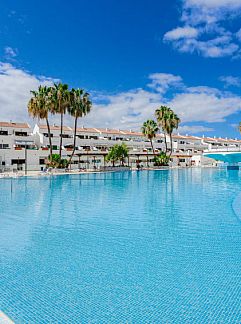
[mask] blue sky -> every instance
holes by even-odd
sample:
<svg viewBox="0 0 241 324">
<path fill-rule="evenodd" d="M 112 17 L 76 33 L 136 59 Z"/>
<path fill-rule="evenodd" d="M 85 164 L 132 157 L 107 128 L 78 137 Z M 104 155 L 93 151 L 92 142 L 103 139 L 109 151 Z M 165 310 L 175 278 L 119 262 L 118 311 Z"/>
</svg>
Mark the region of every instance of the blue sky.
<svg viewBox="0 0 241 324">
<path fill-rule="evenodd" d="M 0 90 L 0 118 L 4 120 L 15 119 L 27 120 L 26 105 L 29 98 L 29 91 L 42 82 L 47 84 L 57 79 L 67 83 L 72 87 L 83 87 L 91 93 L 94 104 L 92 113 L 80 123 L 91 126 L 113 127 L 138 129 L 145 119 L 152 117 L 155 108 L 162 104 L 169 105 L 181 116 L 182 122 L 179 132 L 233 137 L 239 137 L 236 126 L 241 119 L 241 98 L 240 94 L 241 78 L 240 72 L 241 58 L 241 35 L 240 28 L 241 0 L 185 0 L 181 1 L 139 0 L 120 1 L 106 0 L 79 1 L 75 0 L 66 2 L 54 0 L 48 1 L 10 1 L 0 3 L 0 78 L 2 86 Z M 72 123 L 67 117 L 66 123 Z"/>
</svg>

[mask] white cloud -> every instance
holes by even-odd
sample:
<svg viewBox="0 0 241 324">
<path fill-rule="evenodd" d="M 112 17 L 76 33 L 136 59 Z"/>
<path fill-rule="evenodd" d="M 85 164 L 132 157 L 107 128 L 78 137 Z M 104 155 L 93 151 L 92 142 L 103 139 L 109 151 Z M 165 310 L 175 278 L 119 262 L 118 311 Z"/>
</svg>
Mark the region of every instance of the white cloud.
<svg viewBox="0 0 241 324">
<path fill-rule="evenodd" d="M 229 56 L 235 53 L 236 53 L 239 48 L 239 46 L 233 43 L 232 42 L 230 37 L 228 36 L 222 36 L 210 40 L 204 41 L 200 41 L 196 39 L 190 38 L 191 39 L 180 40 L 173 43 L 174 47 L 180 51 L 181 52 L 191 53 L 196 52 L 205 57 L 211 57 L 213 58 L 218 57 Z"/>
<path fill-rule="evenodd" d="M 236 36 L 240 42 L 241 40 L 241 29 L 238 29 L 240 30 L 236 33 Z"/>
<path fill-rule="evenodd" d="M 92 98 L 94 104 L 91 113 L 86 117 L 80 120 L 79 124 L 98 127 L 110 127 L 125 129 L 139 129 L 142 124 L 146 119 L 154 117 L 154 112 L 156 108 L 163 104 L 169 106 L 175 110 L 182 120 L 181 131 L 194 132 L 190 127 L 193 125 L 184 125 L 191 122 L 203 123 L 224 122 L 228 116 L 241 111 L 241 97 L 226 91 L 222 91 L 218 89 L 205 86 L 189 87 L 183 83 L 182 77 L 173 74 L 159 73 L 154 73 L 149 76 L 149 80 L 145 88 L 131 89 L 129 91 L 118 93 L 112 95 L 98 94 L 93 93 Z M 0 63 L 0 120 L 31 121 L 27 113 L 27 103 L 30 97 L 30 90 L 36 89 L 41 83 L 46 84 L 51 84 L 55 79 L 40 76 L 36 76 L 26 71 L 6 63 Z M 205 126 L 201 125 L 195 126 L 197 132 L 208 131 L 203 128 Z M 66 116 L 65 122 L 72 125 L 72 119 Z M 167 95 L 168 90 L 173 91 Z"/>
<path fill-rule="evenodd" d="M 233 86 L 240 87 L 241 85 L 241 79 L 240 77 L 228 76 L 222 76 L 218 79 L 223 82 L 224 82 L 225 86 L 226 87 Z"/>
<path fill-rule="evenodd" d="M 27 104 L 30 97 L 30 90 L 36 89 L 41 84 L 51 84 L 53 81 L 53 79 L 41 76 L 37 76 L 33 75 L 28 72 L 14 66 L 8 63 L 0 63 L 0 82 L 1 86 L 0 93 L 0 119 L 6 121 L 10 120 L 23 121 L 28 120 L 27 108 Z"/>
<path fill-rule="evenodd" d="M 18 53 L 17 49 L 12 49 L 14 48 L 8 46 L 4 48 L 5 57 L 8 59 L 12 59 L 16 57 Z"/>
<path fill-rule="evenodd" d="M 224 122 L 229 115 L 236 113 L 241 110 L 241 97 L 235 95 L 229 92 L 205 86 L 191 87 L 187 87 L 182 82 L 182 88 L 175 92 L 176 86 L 173 89 L 174 93 L 171 99 L 166 99 L 165 92 L 168 90 L 164 82 L 163 88 L 152 80 L 153 88 L 154 92 L 141 89 L 132 90 L 122 93 L 105 97 L 106 103 L 100 104 L 96 103 L 92 111 L 83 121 L 88 124 L 94 125 L 99 127 L 101 126 L 123 128 L 133 128 L 138 129 L 142 125 L 143 121 L 149 118 L 153 118 L 154 109 L 163 104 L 172 107 L 180 117 L 183 123 L 198 122 L 204 122 L 208 123 L 219 122 Z M 181 77 L 176 76 L 179 84 Z M 150 76 L 153 78 L 153 74 Z"/>
<path fill-rule="evenodd" d="M 228 7 L 237 8 L 241 7 L 241 1 L 239 0 L 186 0 L 186 6 L 190 6 L 188 7 L 195 6 L 200 7 L 213 8 Z"/>
<path fill-rule="evenodd" d="M 217 94 L 216 92 L 212 93 L 200 92 L 195 93 L 191 93 L 187 92 L 176 95 L 172 100 L 168 102 L 168 105 L 174 109 L 176 113 L 180 116 L 182 122 L 224 122 L 226 117 L 237 112 L 241 110 L 241 98 L 232 94 L 228 95 L 228 96 L 224 93 Z"/>
<path fill-rule="evenodd" d="M 164 35 L 164 40 L 176 40 L 184 38 L 196 38 L 198 35 L 198 31 L 197 29 L 192 27 L 187 26 L 185 27 L 178 27 L 168 32 Z"/>
<path fill-rule="evenodd" d="M 126 129 L 127 128 L 135 129 L 139 129 L 143 122 L 147 119 L 153 117 L 153 113 L 156 107 L 161 103 L 162 97 L 160 93 L 156 93 L 148 91 L 141 89 L 132 90 L 114 95 L 110 95 L 105 97 L 107 103 L 103 104 L 95 104 L 93 108 L 91 113 L 83 119 L 84 124 L 93 125 L 97 127 L 109 127 Z"/>
<path fill-rule="evenodd" d="M 174 74 L 160 73 L 154 73 L 148 76 L 151 81 L 148 85 L 151 89 L 152 88 L 161 93 L 165 93 L 168 89 L 168 88 L 173 87 L 178 88 L 183 86 L 182 79 L 180 76 L 172 75 Z"/>
<path fill-rule="evenodd" d="M 169 31 L 164 35 L 163 40 L 172 44 L 174 48 L 181 52 L 196 53 L 205 57 L 217 58 L 218 57 L 231 56 L 236 58 L 240 57 L 240 44 L 236 41 L 241 38 L 241 31 L 232 30 L 227 30 L 225 26 L 225 20 L 230 19 L 228 20 L 239 18 L 241 11 L 241 0 L 183 0 L 182 5 L 182 13 L 180 21 L 183 25 Z"/>
<path fill-rule="evenodd" d="M 181 126 L 178 128 L 178 132 L 179 132 L 183 134 L 197 134 L 209 132 L 214 131 L 214 129 L 213 128 L 200 125 L 191 126 L 187 125 L 183 125 L 185 126 Z"/>
</svg>

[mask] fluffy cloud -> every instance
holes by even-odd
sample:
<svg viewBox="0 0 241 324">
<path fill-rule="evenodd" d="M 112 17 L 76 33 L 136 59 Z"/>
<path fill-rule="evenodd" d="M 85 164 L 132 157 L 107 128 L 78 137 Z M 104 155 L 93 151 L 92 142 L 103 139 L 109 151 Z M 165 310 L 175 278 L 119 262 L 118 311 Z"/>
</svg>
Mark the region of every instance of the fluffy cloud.
<svg viewBox="0 0 241 324">
<path fill-rule="evenodd" d="M 212 128 L 200 125 L 191 126 L 187 125 L 183 126 L 180 126 L 178 129 L 179 132 L 183 134 L 191 134 L 204 133 L 214 131 L 214 129 Z"/>
<path fill-rule="evenodd" d="M 30 97 L 30 90 L 36 89 L 41 84 L 51 84 L 53 81 L 53 79 L 41 76 L 37 76 L 33 75 L 28 72 L 14 66 L 8 63 L 0 63 L 0 82 L 1 86 L 0 93 L 0 116 L 1 120 L 9 121 L 10 119 L 20 121 L 28 120 L 27 109 L 27 104 Z"/>
<path fill-rule="evenodd" d="M 224 122 L 226 117 L 237 112 L 241 110 L 241 98 L 232 94 L 230 94 L 214 91 L 209 93 L 201 91 L 193 92 L 193 87 L 191 92 L 187 89 L 184 93 L 178 94 L 171 100 L 168 103 L 169 106 L 173 107 L 176 112 L 180 117 L 183 122 L 206 122 L 210 123 L 217 122 Z"/>
<path fill-rule="evenodd" d="M 227 30 L 225 26 L 225 19 L 236 19 L 241 14 L 241 0 L 184 0 L 182 3 L 182 14 L 180 20 L 182 25 L 166 33 L 163 38 L 164 41 L 172 44 L 174 48 L 181 52 L 197 53 L 205 57 L 212 57 L 212 58 L 228 56 L 236 57 L 240 57 L 240 46 L 239 41 L 241 33 L 240 31 L 235 31 Z"/>
<path fill-rule="evenodd" d="M 239 87 L 241 86 L 241 78 L 232 76 L 222 76 L 218 79 L 223 82 L 224 82 L 226 88 L 230 86 L 234 86 Z"/>
<path fill-rule="evenodd" d="M 168 32 L 164 35 L 164 39 L 169 41 L 181 39 L 186 38 L 196 38 L 198 35 L 198 31 L 197 29 L 192 27 L 187 26 L 185 27 L 178 27 Z"/>
<path fill-rule="evenodd" d="M 8 46 L 4 48 L 5 57 L 8 59 L 11 59 L 16 57 L 18 52 L 17 49 L 12 49 L 14 48 Z"/>
<path fill-rule="evenodd" d="M 110 127 L 139 129 L 144 120 L 148 118 L 153 118 L 153 113 L 156 108 L 162 104 L 172 107 L 182 120 L 182 127 L 186 126 L 185 123 L 198 122 L 212 123 L 217 122 L 225 122 L 226 118 L 230 115 L 241 111 L 241 97 L 235 95 L 229 92 L 204 86 L 194 87 L 188 87 L 183 84 L 180 76 L 177 83 L 172 88 L 173 94 L 171 99 L 168 99 L 166 95 L 167 89 L 165 82 L 162 89 L 160 84 L 154 82 L 155 78 L 151 80 L 151 90 L 137 89 L 114 95 L 102 97 L 105 102 L 100 104 L 96 103 L 93 110 L 83 121 L 87 124 L 91 124 L 99 127 L 101 126 Z M 202 125 L 196 127 L 196 133 L 203 131 L 211 131 L 210 127 L 204 129 Z M 195 128 L 189 127 L 189 132 L 194 132 Z M 151 74 L 150 79 L 159 74 Z M 169 79 L 174 79 L 174 75 Z M 180 128 L 184 131 L 186 128 Z"/>
<path fill-rule="evenodd" d="M 235 95 L 229 92 L 205 86 L 193 87 L 189 87 L 185 85 L 181 77 L 172 74 L 160 73 L 155 73 L 150 75 L 145 88 L 131 89 L 128 91 L 109 95 L 93 93 L 92 98 L 94 104 L 91 113 L 79 122 L 85 125 L 99 127 L 103 127 L 127 129 L 140 129 L 140 125 L 148 118 L 153 118 L 154 110 L 162 104 L 172 107 L 180 117 L 182 121 L 180 131 L 191 133 L 197 133 L 211 131 L 211 127 L 203 126 L 202 123 L 224 122 L 228 116 L 241 111 L 241 97 Z M 48 85 L 57 80 L 46 77 L 34 75 L 26 71 L 6 63 L 0 63 L 0 80 L 1 84 L 0 95 L 0 120 L 31 121 L 27 113 L 27 103 L 30 97 L 30 90 L 36 89 L 40 84 L 44 84 Z M 71 125 L 73 120 L 66 116 L 65 122 Z M 201 124 L 197 126 L 190 125 L 193 122 Z"/>
<path fill-rule="evenodd" d="M 172 74 L 162 73 L 154 73 L 148 76 L 151 81 L 148 85 L 151 89 L 152 88 L 161 93 L 165 93 L 170 87 L 173 87 L 178 88 L 183 86 L 182 79 L 180 76 L 176 76 Z"/>
</svg>

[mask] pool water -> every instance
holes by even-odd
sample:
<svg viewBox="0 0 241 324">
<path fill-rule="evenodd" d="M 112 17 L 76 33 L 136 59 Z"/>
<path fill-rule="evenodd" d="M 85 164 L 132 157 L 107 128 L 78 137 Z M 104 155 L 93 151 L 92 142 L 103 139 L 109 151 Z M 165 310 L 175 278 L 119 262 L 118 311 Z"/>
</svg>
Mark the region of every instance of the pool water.
<svg viewBox="0 0 241 324">
<path fill-rule="evenodd" d="M 233 208 L 233 202 L 241 190 L 241 174 L 237 171 L 229 171 L 217 169 L 185 169 L 181 170 L 149 171 L 100 174 L 70 175 L 34 178 L 5 179 L 0 181 L 0 310 L 17 323 L 201 323 L 241 323 L 241 217 Z"/>
</svg>

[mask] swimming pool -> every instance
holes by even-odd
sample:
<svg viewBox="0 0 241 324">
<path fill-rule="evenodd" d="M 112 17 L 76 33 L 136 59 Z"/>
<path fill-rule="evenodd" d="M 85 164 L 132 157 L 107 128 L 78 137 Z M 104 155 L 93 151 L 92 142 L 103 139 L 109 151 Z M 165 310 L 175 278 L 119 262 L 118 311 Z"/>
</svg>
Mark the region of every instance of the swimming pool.
<svg viewBox="0 0 241 324">
<path fill-rule="evenodd" d="M 241 315 L 241 220 L 232 207 L 232 203 L 241 190 L 241 177 L 239 172 L 214 169 L 182 169 L 184 170 L 131 172 L 32 178 L 6 179 L 0 180 L 0 309 L 17 323 L 29 322 L 36 323 L 56 322 L 61 323 L 197 323 L 240 323 Z"/>
</svg>

